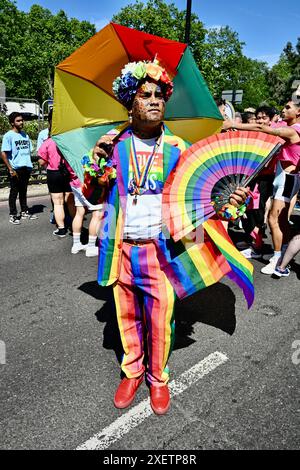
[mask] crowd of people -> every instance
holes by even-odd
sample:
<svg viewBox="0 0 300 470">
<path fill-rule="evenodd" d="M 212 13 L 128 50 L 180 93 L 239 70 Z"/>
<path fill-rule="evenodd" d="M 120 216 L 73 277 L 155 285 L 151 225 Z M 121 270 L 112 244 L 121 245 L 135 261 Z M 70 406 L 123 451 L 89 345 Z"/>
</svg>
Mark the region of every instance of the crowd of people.
<svg viewBox="0 0 300 470">
<path fill-rule="evenodd" d="M 53 235 L 62 238 L 67 237 L 69 221 L 73 238 L 72 255 L 84 251 L 87 257 L 98 256 L 98 249 L 96 245 L 97 234 L 101 218 L 102 205 L 92 205 L 86 200 L 81 191 L 81 182 L 61 153 L 51 136 L 52 108 L 48 114 L 49 127 L 39 132 L 36 149 L 39 159 L 39 165 L 47 170 L 47 183 L 52 205 L 53 217 L 51 221 L 58 227 L 53 231 Z M 15 225 L 19 225 L 23 219 L 34 220 L 38 216 L 30 211 L 27 204 L 27 191 L 32 165 L 31 154 L 33 149 L 29 136 L 23 131 L 24 121 L 22 114 L 14 112 L 10 114 L 9 119 L 12 129 L 3 136 L 1 151 L 3 161 L 7 167 L 10 185 L 9 204 L 9 222 Z M 93 212 L 91 218 L 88 229 L 89 235 L 87 244 L 81 244 L 81 234 L 85 215 L 87 211 Z M 17 209 L 17 200 L 18 194 L 21 211 L 19 215 Z"/>
<path fill-rule="evenodd" d="M 300 102 L 291 100 L 283 107 L 281 113 L 272 107 L 268 106 L 261 106 L 254 110 L 247 110 L 237 119 L 229 119 L 226 115 L 226 101 L 218 102 L 219 108 L 224 117 L 223 131 L 234 130 L 241 130 L 260 131 L 271 135 L 278 136 L 285 142 L 277 156 L 263 169 L 255 180 L 251 188 L 255 198 L 256 205 L 249 208 L 241 222 L 249 241 L 248 247 L 241 251 L 246 258 L 263 258 L 263 239 L 267 222 L 270 228 L 274 252 L 267 265 L 261 267 L 261 272 L 266 275 L 287 276 L 291 273 L 288 264 L 295 255 L 299 237 L 293 238 L 293 243 L 288 247 L 291 237 L 291 228 L 292 222 L 290 218 L 294 207 L 299 208 L 298 198 L 300 186 Z"/>
<path fill-rule="evenodd" d="M 204 226 L 204 241 L 198 244 L 179 246 L 162 231 L 162 192 L 166 180 L 189 144 L 179 137 L 166 131 L 163 121 L 166 103 L 172 94 L 173 85 L 166 71 L 155 62 L 142 62 L 127 64 L 113 84 L 115 96 L 129 112 L 128 127 L 120 133 L 112 131 L 98 140 L 92 154 L 94 161 L 106 160 L 108 174 L 112 177 L 112 164 L 116 165 L 116 184 L 107 178 L 103 178 L 106 207 L 106 222 L 101 221 L 101 203 L 92 206 L 82 192 L 81 182 L 61 153 L 51 136 L 51 114 L 49 120 L 49 128 L 40 138 L 38 151 L 39 163 L 46 168 L 48 186 L 57 228 L 52 235 L 62 238 L 66 236 L 66 206 L 72 219 L 73 244 L 71 252 L 76 254 L 84 250 L 87 257 L 99 254 L 98 283 L 103 286 L 112 285 L 120 334 L 124 352 L 121 365 L 122 379 L 113 398 L 116 408 L 128 408 L 145 376 L 149 387 L 151 407 L 156 414 L 166 414 L 170 405 L 168 361 L 174 341 L 174 305 L 176 297 L 183 298 L 227 275 L 241 287 L 246 272 L 251 276 L 252 266 L 231 243 L 221 221 L 217 219 Z M 262 257 L 266 212 L 275 252 L 261 273 L 288 276 L 290 259 L 300 250 L 300 235 L 290 240 L 289 209 L 299 190 L 300 148 L 300 104 L 291 100 L 284 107 L 280 115 L 272 108 L 263 105 L 255 110 L 248 110 L 230 119 L 225 114 L 226 102 L 217 103 L 224 117 L 223 132 L 233 129 L 260 131 L 280 137 L 286 142 L 274 161 L 258 176 L 253 189 L 259 196 L 259 204 L 254 208 L 249 208 L 242 222 L 250 243 L 248 251 L 241 250 L 245 257 Z M 10 176 L 9 221 L 17 226 L 22 218 L 34 219 L 27 206 L 27 186 L 32 166 L 30 155 L 32 149 L 30 140 L 23 130 L 23 117 L 17 113 L 12 113 L 9 118 L 13 130 L 4 135 L 1 151 Z M 249 193 L 247 188 L 237 188 L 228 200 L 232 206 L 239 207 L 244 204 Z M 81 231 L 86 210 L 92 211 L 89 227 L 89 241 L 86 246 L 81 243 Z M 22 215 L 17 215 L 16 200 L 19 194 Z M 237 266 L 242 264 L 244 271 L 239 279 Z M 251 305 L 251 279 L 247 285 Z M 224 250 L 223 239 L 230 246 L 229 251 Z"/>
</svg>

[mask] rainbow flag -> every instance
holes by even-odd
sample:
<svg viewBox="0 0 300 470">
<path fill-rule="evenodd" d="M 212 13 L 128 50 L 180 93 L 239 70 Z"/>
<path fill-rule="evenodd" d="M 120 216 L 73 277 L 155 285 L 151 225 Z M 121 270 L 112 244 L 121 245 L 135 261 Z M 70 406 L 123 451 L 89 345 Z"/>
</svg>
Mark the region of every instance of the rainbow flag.
<svg viewBox="0 0 300 470">
<path fill-rule="evenodd" d="M 225 229 L 220 221 L 213 219 L 208 219 L 203 225 L 210 238 L 211 238 L 227 261 L 230 267 L 230 271 L 226 275 L 235 282 L 242 290 L 246 299 L 249 309 L 253 303 L 254 299 L 253 272 L 253 266 L 235 247 Z"/>
</svg>

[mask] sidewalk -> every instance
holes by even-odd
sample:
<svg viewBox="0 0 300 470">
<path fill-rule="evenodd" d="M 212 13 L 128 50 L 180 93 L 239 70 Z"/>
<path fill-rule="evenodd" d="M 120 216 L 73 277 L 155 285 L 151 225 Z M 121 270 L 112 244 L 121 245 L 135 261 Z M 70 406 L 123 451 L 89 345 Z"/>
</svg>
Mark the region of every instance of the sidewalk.
<svg viewBox="0 0 300 470">
<path fill-rule="evenodd" d="M 44 196 L 49 194 L 47 184 L 32 184 L 28 186 L 27 197 L 29 198 L 31 197 Z M 8 187 L 4 187 L 6 188 L 0 188 L 0 201 L 6 201 L 8 200 L 10 188 Z"/>
</svg>

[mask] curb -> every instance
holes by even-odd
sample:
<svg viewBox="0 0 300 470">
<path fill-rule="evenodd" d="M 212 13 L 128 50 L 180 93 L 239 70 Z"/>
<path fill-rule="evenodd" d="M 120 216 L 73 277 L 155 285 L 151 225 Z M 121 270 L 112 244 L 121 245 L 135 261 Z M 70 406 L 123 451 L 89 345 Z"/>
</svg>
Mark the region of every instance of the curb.
<svg viewBox="0 0 300 470">
<path fill-rule="evenodd" d="M 49 194 L 48 188 L 47 184 L 40 184 L 36 185 L 30 185 L 28 186 L 27 197 L 30 198 L 40 196 L 45 196 Z M 0 202 L 7 201 L 8 201 L 10 189 L 11 188 L 7 187 L 5 188 L 1 188 L 0 191 Z"/>
</svg>

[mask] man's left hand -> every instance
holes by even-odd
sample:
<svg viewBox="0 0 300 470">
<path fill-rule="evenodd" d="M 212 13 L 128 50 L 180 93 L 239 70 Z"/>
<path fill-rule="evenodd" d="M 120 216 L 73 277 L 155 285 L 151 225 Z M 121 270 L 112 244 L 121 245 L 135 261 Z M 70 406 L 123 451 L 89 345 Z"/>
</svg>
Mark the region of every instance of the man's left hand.
<svg viewBox="0 0 300 470">
<path fill-rule="evenodd" d="M 229 199 L 229 203 L 234 206 L 237 207 L 241 206 L 246 200 L 249 194 L 249 188 L 239 187 L 230 195 Z"/>
</svg>

